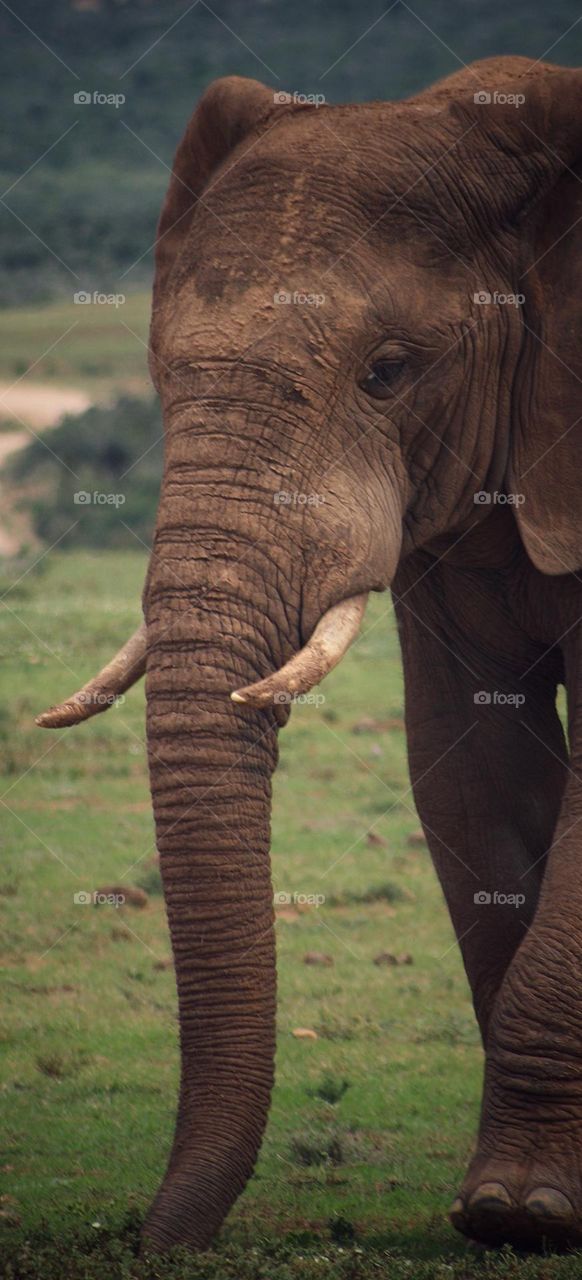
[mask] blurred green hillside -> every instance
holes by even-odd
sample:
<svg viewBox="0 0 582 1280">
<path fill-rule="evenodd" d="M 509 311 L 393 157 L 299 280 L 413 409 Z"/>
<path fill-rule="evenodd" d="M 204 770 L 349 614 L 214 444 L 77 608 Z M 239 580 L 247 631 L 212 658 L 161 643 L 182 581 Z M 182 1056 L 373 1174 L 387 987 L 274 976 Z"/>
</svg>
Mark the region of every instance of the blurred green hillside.
<svg viewBox="0 0 582 1280">
<path fill-rule="evenodd" d="M 217 75 L 236 73 L 262 79 L 277 88 L 325 94 L 329 102 L 403 96 L 479 57 L 502 53 L 523 53 L 535 60 L 546 55 L 569 66 L 582 62 L 582 25 L 574 0 L 515 0 L 511 7 L 498 0 L 399 0 L 390 5 L 384 0 L 298 0 L 291 6 L 280 0 L 212 0 L 164 0 L 22 0 L 17 7 L 0 4 L 0 80 L 5 127 L 0 138 L 0 303 L 21 305 L 55 297 L 68 298 L 76 288 L 131 290 L 148 286 L 151 272 L 151 245 L 175 147 L 199 93 Z M 75 93 L 124 96 L 122 105 L 75 102 Z"/>
</svg>

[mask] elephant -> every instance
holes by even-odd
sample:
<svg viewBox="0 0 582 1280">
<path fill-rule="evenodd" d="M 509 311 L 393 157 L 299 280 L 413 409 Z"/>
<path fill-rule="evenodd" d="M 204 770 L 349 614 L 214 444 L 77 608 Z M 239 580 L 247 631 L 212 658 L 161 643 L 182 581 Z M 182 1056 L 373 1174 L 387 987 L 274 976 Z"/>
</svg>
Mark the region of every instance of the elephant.
<svg viewBox="0 0 582 1280">
<path fill-rule="evenodd" d="M 487 1245 L 568 1248 L 582 1243 L 582 876 L 582 657 L 581 350 L 582 71 L 510 56 L 476 62 L 406 101 L 331 106 L 275 91 L 250 79 L 229 76 L 210 84 L 195 109 L 177 152 L 157 234 L 149 367 L 164 410 L 165 460 L 156 526 L 143 597 L 144 623 L 105 669 L 81 690 L 37 719 L 44 728 L 76 724 L 103 710 L 145 672 L 150 783 L 178 989 L 181 1077 L 175 1137 L 165 1177 L 144 1223 L 148 1248 L 207 1247 L 253 1171 L 270 1105 L 275 1037 L 274 915 L 269 863 L 270 800 L 278 737 L 296 700 L 323 680 L 357 636 L 369 592 L 392 591 L 402 654 L 409 767 L 415 801 L 463 957 L 486 1059 L 477 1147 L 449 1215 L 458 1231 Z M 555 705 L 560 684 L 568 697 L 568 741 Z"/>
</svg>

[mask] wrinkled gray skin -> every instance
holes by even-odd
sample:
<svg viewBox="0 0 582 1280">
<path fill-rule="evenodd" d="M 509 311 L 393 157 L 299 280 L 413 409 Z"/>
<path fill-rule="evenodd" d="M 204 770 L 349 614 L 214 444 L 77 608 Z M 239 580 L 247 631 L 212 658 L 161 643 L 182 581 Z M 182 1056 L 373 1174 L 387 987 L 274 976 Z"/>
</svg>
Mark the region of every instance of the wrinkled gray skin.
<svg viewBox="0 0 582 1280">
<path fill-rule="evenodd" d="M 582 1242 L 582 879 L 579 866 L 582 808 L 579 774 L 582 518 L 579 494 L 581 392 L 580 269 L 582 74 L 510 57 L 477 64 L 408 102 L 322 108 L 277 105 L 269 88 L 236 78 L 216 82 L 203 96 L 179 149 L 160 225 L 152 329 L 152 373 L 163 403 L 166 437 L 164 477 L 144 604 L 148 633 L 147 688 L 151 785 L 179 992 L 182 1079 L 175 1141 L 166 1177 L 145 1224 L 146 1239 L 157 1247 L 207 1244 L 252 1171 L 267 1116 L 273 1073 L 275 982 L 272 894 L 269 870 L 270 777 L 276 762 L 276 733 L 288 711 L 234 706 L 228 694 L 275 671 L 299 649 L 329 606 L 362 591 L 393 589 L 403 652 L 410 765 L 416 800 L 462 950 L 487 1057 L 480 1141 L 451 1217 L 460 1230 L 482 1241 L 530 1246 Z M 570 763 L 554 703 L 557 682 L 566 683 L 570 720 Z M 474 902 L 479 891 L 526 895 L 522 909 Z M 479 490 L 519 495 L 519 504 L 474 503 Z M 274 301 L 280 291 L 324 295 L 322 304 Z M 281 490 L 317 497 L 301 506 L 276 502 Z M 520 708 L 495 695 L 524 694 Z M 502 300 L 523 293 L 521 306 Z M 473 101 L 480 88 L 493 100 Z"/>
</svg>

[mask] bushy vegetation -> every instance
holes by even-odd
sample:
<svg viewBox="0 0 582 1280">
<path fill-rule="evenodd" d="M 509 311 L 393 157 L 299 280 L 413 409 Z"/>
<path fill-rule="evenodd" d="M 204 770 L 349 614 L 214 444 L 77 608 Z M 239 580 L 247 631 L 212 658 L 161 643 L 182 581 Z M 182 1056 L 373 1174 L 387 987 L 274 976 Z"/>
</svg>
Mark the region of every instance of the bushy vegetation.
<svg viewBox="0 0 582 1280">
<path fill-rule="evenodd" d="M 582 29 L 574 0 L 515 0 L 511 7 L 499 0 L 413 0 L 413 4 L 376 0 L 297 0 L 292 6 L 279 0 L 217 0 L 188 5 L 186 0 L 21 0 L 18 6 L 0 6 L 0 66 L 5 126 L 0 139 L 0 290 L 4 303 L 22 303 L 66 294 L 70 289 L 123 287 L 125 292 L 149 283 L 156 222 L 176 145 L 198 96 L 211 78 L 236 73 L 261 79 L 279 89 L 324 94 L 329 102 L 405 96 L 474 59 L 501 53 L 522 53 L 536 60 L 554 45 L 551 58 L 574 66 L 582 62 Z M 124 95 L 119 106 L 75 103 L 77 92 Z"/>
<path fill-rule="evenodd" d="M 14 455 L 7 468 L 10 479 L 17 488 L 19 505 L 28 511 L 36 536 L 50 546 L 69 535 L 67 545 L 99 548 L 150 545 L 156 511 L 162 464 L 162 427 L 158 399 L 123 395 L 112 405 L 95 405 L 78 415 L 66 415 L 61 424 Z"/>
</svg>

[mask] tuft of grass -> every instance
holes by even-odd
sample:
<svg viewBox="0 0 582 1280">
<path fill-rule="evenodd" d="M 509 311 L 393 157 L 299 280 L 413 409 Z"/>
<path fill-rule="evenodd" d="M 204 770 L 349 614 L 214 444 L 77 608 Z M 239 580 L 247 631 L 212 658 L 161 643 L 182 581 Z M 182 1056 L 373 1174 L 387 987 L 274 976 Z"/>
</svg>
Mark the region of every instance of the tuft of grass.
<svg viewBox="0 0 582 1280">
<path fill-rule="evenodd" d="M 37 1070 L 47 1077 L 60 1080 L 76 1075 L 85 1065 L 86 1059 L 84 1055 L 74 1053 L 64 1054 L 56 1052 L 50 1052 L 46 1054 L 41 1054 L 36 1057 L 35 1063 Z M 45 994 L 41 988 L 37 993 Z"/>
<path fill-rule="evenodd" d="M 312 1136 L 305 1134 L 292 1135 L 290 1143 L 291 1157 L 294 1163 L 304 1167 L 319 1166 L 327 1164 L 340 1165 L 344 1163 L 345 1157 L 340 1137 L 336 1134 L 329 1136 L 322 1135 Z"/>
<path fill-rule="evenodd" d="M 385 902 L 391 904 L 402 901 L 406 895 L 401 886 L 392 882 L 386 882 L 382 884 L 364 889 L 347 889 L 342 892 L 329 895 L 326 900 L 328 906 L 363 905 L 379 902 Z"/>
<path fill-rule="evenodd" d="M 344 1079 L 336 1079 L 331 1074 L 327 1074 L 317 1086 L 308 1087 L 307 1092 L 311 1097 L 317 1098 L 330 1104 L 335 1106 L 339 1103 L 350 1086 L 349 1082 Z"/>
<path fill-rule="evenodd" d="M 163 886 L 159 868 L 157 865 L 150 868 L 139 876 L 138 881 L 138 886 L 146 892 L 150 896 L 159 896 L 163 894 Z"/>
</svg>

